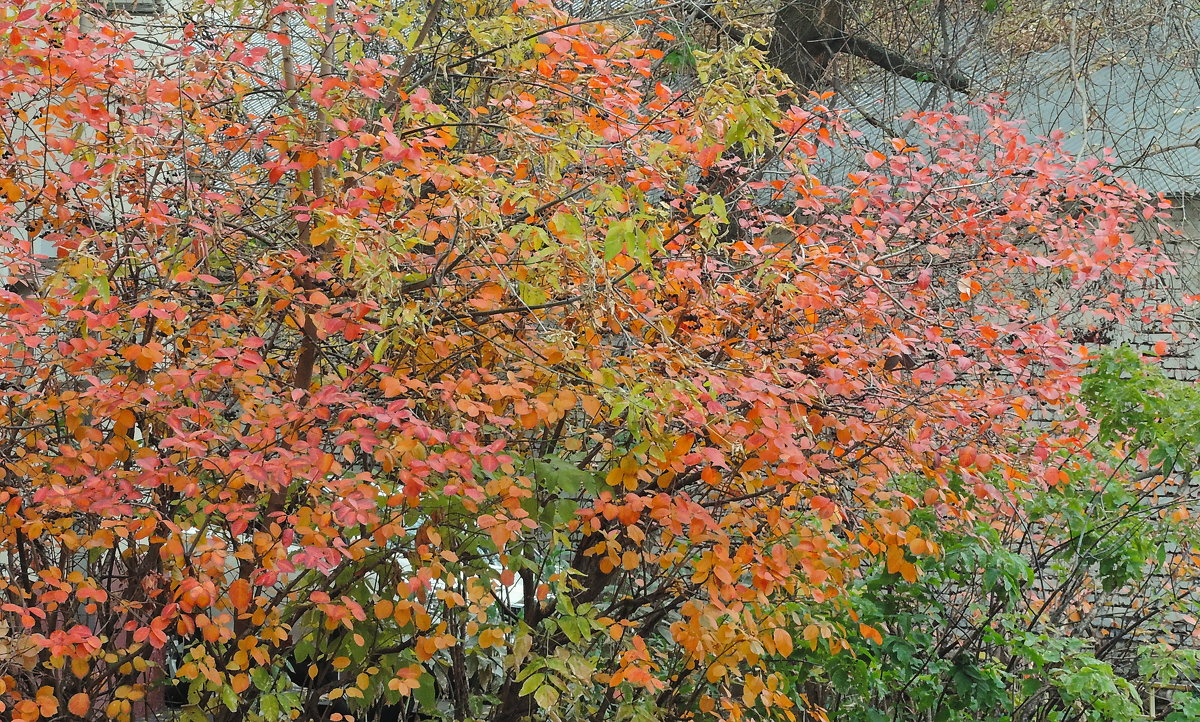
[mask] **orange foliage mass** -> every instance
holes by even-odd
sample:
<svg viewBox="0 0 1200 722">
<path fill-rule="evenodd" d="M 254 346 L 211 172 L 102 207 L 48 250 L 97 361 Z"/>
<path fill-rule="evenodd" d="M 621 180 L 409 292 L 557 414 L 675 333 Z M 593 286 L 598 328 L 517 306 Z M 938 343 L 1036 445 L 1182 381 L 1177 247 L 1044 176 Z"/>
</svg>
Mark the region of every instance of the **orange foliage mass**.
<svg viewBox="0 0 1200 722">
<path fill-rule="evenodd" d="M 655 57 L 644 41 L 599 24 L 576 24 L 537 2 L 463 22 L 473 33 L 447 67 L 427 69 L 409 47 L 432 47 L 428 30 L 401 30 L 370 2 L 253 5 L 231 20 L 215 5 L 147 50 L 126 31 L 84 17 L 72 5 L 22 0 L 5 7 L 0 54 L 0 257 L 12 273 L 41 278 L 34 294 L 0 292 L 0 580 L 0 703 L 8 716 L 129 719 L 164 680 L 164 647 L 190 650 L 172 673 L 215 719 L 243 720 L 287 704 L 271 676 L 299 649 L 337 670 L 337 694 L 351 704 L 462 688 L 469 658 L 491 720 L 516 720 L 541 708 L 576 720 L 645 707 L 669 718 L 794 719 L 804 698 L 772 665 L 820 645 L 834 653 L 881 641 L 879 630 L 827 622 L 864 566 L 880 563 L 910 582 L 937 547 L 909 518 L 921 506 L 951 526 L 970 516 L 958 476 L 1000 515 L 1013 488 L 1043 480 L 1030 449 L 1075 441 L 1022 435 L 1032 410 L 1071 403 L 1083 357 L 1063 319 L 1071 311 L 1092 324 L 1160 313 L 1142 286 L 1169 264 L 1133 239 L 1135 225 L 1160 213 L 1160 201 L 1115 179 L 1101 163 L 1068 159 L 1053 140 L 1033 142 L 993 107 L 981 123 L 945 111 L 914 116 L 910 139 L 865 156 L 843 118 L 813 98 L 803 107 L 781 104 L 777 79 L 748 49 L 740 61 L 710 70 L 729 81 L 682 93 L 654 79 Z M 856 153 L 863 171 L 839 176 L 826 161 L 834 153 Z M 13 653 L 12 639 L 37 645 L 35 657 Z M 915 496 L 895 486 L 898 477 L 922 480 Z"/>
</svg>

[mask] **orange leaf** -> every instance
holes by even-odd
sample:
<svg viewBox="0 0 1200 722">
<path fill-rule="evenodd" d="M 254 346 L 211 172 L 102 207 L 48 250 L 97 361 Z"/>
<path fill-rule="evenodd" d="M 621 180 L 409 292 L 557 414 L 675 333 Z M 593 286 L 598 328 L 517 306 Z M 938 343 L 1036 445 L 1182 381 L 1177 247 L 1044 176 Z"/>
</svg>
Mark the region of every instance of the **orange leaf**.
<svg viewBox="0 0 1200 722">
<path fill-rule="evenodd" d="M 873 641 L 877 644 L 882 644 L 883 639 L 881 633 L 873 627 L 865 624 L 859 624 L 859 631 L 862 636 L 867 639 Z"/>
<path fill-rule="evenodd" d="M 721 144 L 716 144 L 701 149 L 697 155 L 697 165 L 702 168 L 707 168 L 712 166 L 726 147 Z"/>
<path fill-rule="evenodd" d="M 580 397 L 580 400 L 584 410 L 588 415 L 590 417 L 594 417 L 600 413 L 601 408 L 601 404 L 600 400 L 592 396 L 585 395 Z"/>
<path fill-rule="evenodd" d="M 710 666 L 706 671 L 706 678 L 709 682 L 714 684 L 723 678 L 725 674 L 726 668 L 723 664 L 717 663 Z"/>
<path fill-rule="evenodd" d="M 126 347 L 121 352 L 123 357 L 132 362 L 140 369 L 144 371 L 148 371 L 154 367 L 154 365 L 163 360 L 164 356 L 161 344 L 156 343 L 152 343 L 145 346 L 133 345 Z"/>
<path fill-rule="evenodd" d="M 236 610 L 243 612 L 249 608 L 252 600 L 252 592 L 249 582 L 245 579 L 236 579 L 230 586 L 228 593 L 230 601 Z"/>
<path fill-rule="evenodd" d="M 386 619 L 392 616 L 394 609 L 394 603 L 388 600 L 378 600 L 374 606 L 374 612 L 377 619 Z"/>
<path fill-rule="evenodd" d="M 114 433 L 121 435 L 133 427 L 136 423 L 136 417 L 133 411 L 126 409 L 120 409 L 114 416 Z"/>
<path fill-rule="evenodd" d="M 80 692 L 72 696 L 69 701 L 67 707 L 68 711 L 73 715 L 79 717 L 85 716 L 90 707 L 90 699 L 87 693 Z"/>
<path fill-rule="evenodd" d="M 379 385 L 381 390 L 385 396 L 390 397 L 398 396 L 403 393 L 406 387 L 400 380 L 393 376 L 385 376 L 380 380 Z"/>
<path fill-rule="evenodd" d="M 318 164 L 319 158 L 316 153 L 309 151 L 302 151 L 297 154 L 296 161 L 302 171 L 309 171 Z"/>
<path fill-rule="evenodd" d="M 786 657 L 790 656 L 793 650 L 793 642 L 790 634 L 787 630 L 780 628 L 776 628 L 773 632 L 773 639 L 777 652 L 781 656 Z"/>
<path fill-rule="evenodd" d="M 677 456 L 682 456 L 688 453 L 693 446 L 696 438 L 694 434 L 685 434 L 677 439 L 672 450 L 672 455 Z"/>
</svg>

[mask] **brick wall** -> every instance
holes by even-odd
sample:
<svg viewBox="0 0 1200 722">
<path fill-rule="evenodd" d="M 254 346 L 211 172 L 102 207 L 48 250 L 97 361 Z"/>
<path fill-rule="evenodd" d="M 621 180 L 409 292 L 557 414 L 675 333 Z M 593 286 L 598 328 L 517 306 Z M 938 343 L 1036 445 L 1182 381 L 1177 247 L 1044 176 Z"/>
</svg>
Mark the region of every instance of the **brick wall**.
<svg viewBox="0 0 1200 722">
<path fill-rule="evenodd" d="M 1162 238 L 1166 252 L 1176 264 L 1177 275 L 1161 279 L 1161 290 L 1166 300 L 1183 309 L 1172 329 L 1166 329 L 1157 324 L 1147 324 L 1112 339 L 1112 343 L 1128 343 L 1147 354 L 1152 353 L 1156 343 L 1162 341 L 1168 344 L 1168 354 L 1161 359 L 1161 366 L 1169 377 L 1181 380 L 1200 381 L 1200 304 L 1190 305 L 1186 297 L 1200 294 L 1200 196 L 1172 198 L 1171 223 L 1181 234 L 1173 238 L 1163 238 L 1156 228 L 1146 227 L 1143 234 L 1147 240 L 1157 237 Z"/>
<path fill-rule="evenodd" d="M 1154 354 L 1155 343 L 1163 341 L 1169 349 L 1158 361 L 1168 377 L 1180 380 L 1200 382 L 1200 304 L 1191 305 L 1186 297 L 1200 294 L 1200 196 L 1172 198 L 1171 225 L 1180 232 L 1176 237 L 1164 237 L 1157 228 L 1148 226 L 1141 231 L 1146 241 L 1161 237 L 1167 254 L 1176 264 L 1176 274 L 1159 280 L 1156 290 L 1163 299 L 1183 309 L 1170 329 L 1156 322 L 1134 324 L 1131 328 L 1115 331 L 1104 341 L 1108 344 L 1128 344 L 1148 355 Z M 1165 642 L 1173 646 L 1200 648 L 1200 625 L 1195 617 L 1176 611 L 1155 612 L 1154 620 L 1163 633 L 1150 637 L 1143 633 L 1125 636 L 1125 630 L 1139 627 L 1147 612 L 1142 603 L 1159 595 L 1172 596 L 1178 593 L 1177 585 L 1188 582 L 1186 577 L 1175 577 L 1165 570 L 1143 581 L 1141 587 L 1119 589 L 1109 594 L 1086 593 L 1074 613 L 1088 625 L 1099 646 L 1117 637 L 1120 642 L 1108 657 L 1119 668 L 1132 669 L 1137 646 L 1144 643 Z M 1152 501 L 1163 506 L 1181 502 L 1200 516 L 1200 480 L 1175 477 L 1163 481 L 1151 494 Z M 1172 569 L 1185 560 L 1179 557 L 1179 547 L 1168 544 L 1166 569 Z"/>
</svg>

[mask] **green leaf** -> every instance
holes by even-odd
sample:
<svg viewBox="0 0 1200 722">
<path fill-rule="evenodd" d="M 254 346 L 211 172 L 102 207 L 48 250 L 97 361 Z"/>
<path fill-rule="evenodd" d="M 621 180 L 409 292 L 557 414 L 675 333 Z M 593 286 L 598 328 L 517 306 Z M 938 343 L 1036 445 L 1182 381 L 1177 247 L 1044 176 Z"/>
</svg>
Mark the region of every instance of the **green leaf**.
<svg viewBox="0 0 1200 722">
<path fill-rule="evenodd" d="M 628 248 L 634 238 L 634 223 L 632 219 L 624 219 L 615 222 L 611 225 L 606 233 L 604 247 L 604 254 L 605 260 L 611 260 Z"/>
<path fill-rule="evenodd" d="M 220 689 L 220 696 L 223 703 L 231 712 L 237 711 L 239 703 L 239 699 L 237 694 L 230 686 L 222 686 Z"/>
<path fill-rule="evenodd" d="M 273 686 L 273 681 L 270 674 L 266 668 L 262 667 L 256 667 L 250 671 L 251 678 L 256 688 L 262 691 L 270 690 Z"/>
<path fill-rule="evenodd" d="M 542 288 L 523 281 L 518 281 L 518 290 L 519 296 L 523 303 L 530 306 L 535 306 L 546 302 L 549 299 L 546 293 Z"/>
<path fill-rule="evenodd" d="M 518 693 L 523 696 L 531 693 L 540 688 L 545 682 L 545 675 L 541 673 L 535 673 L 528 677 L 524 682 Z"/>
<path fill-rule="evenodd" d="M 558 622 L 560 627 L 569 640 L 573 643 L 580 643 L 585 638 L 586 622 L 579 617 L 565 617 Z"/>
<path fill-rule="evenodd" d="M 209 718 L 198 706 L 192 705 L 184 708 L 180 713 L 179 722 L 208 722 Z"/>
<path fill-rule="evenodd" d="M 567 213 L 557 212 L 551 219 L 550 223 L 559 235 L 574 240 L 578 240 L 583 238 L 584 233 L 579 219 L 573 215 Z"/>
<path fill-rule="evenodd" d="M 419 702 L 423 709 L 432 710 L 436 708 L 436 698 L 435 681 L 431 674 L 423 673 L 420 678 L 420 684 L 413 692 L 415 699 Z"/>
<path fill-rule="evenodd" d="M 553 503 L 553 521 L 557 524 L 562 525 L 566 524 L 576 517 L 579 507 L 578 503 L 569 499 L 559 499 Z"/>
<path fill-rule="evenodd" d="M 111 289 L 107 275 L 101 274 L 97 274 L 94 286 L 98 292 L 101 300 L 106 303 L 111 299 Z"/>
<path fill-rule="evenodd" d="M 273 722 L 281 718 L 281 712 L 278 701 L 274 695 L 265 695 L 261 700 L 260 706 L 263 715 L 269 722 Z"/>
<path fill-rule="evenodd" d="M 540 486 L 548 491 L 560 493 L 566 496 L 575 496 L 592 480 L 593 474 L 583 470 L 560 458 L 551 456 L 533 462 L 534 474 Z"/>
<path fill-rule="evenodd" d="M 727 211 L 725 201 L 723 197 L 719 195 L 712 195 L 712 212 L 717 216 L 721 223 L 727 223 L 728 221 Z"/>
</svg>

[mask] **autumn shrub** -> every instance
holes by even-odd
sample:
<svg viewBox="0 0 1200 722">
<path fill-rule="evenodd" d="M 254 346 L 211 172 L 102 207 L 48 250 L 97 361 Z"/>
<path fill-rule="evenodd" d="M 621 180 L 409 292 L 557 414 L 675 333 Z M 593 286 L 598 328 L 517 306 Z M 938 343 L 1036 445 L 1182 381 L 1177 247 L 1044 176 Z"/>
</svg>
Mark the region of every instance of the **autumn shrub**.
<svg viewBox="0 0 1200 722">
<path fill-rule="evenodd" d="M 700 83 L 680 92 L 656 79 L 661 53 L 626 27 L 578 23 L 550 7 L 522 0 L 500 9 L 444 2 L 208 3 L 146 38 L 74 4 L 14 0 L 0 19 L 0 249 L 14 285 L 0 296 L 0 613 L 0 703 L 13 719 L 130 719 L 159 711 L 170 695 L 186 720 L 316 719 L 344 711 L 490 720 L 798 719 L 803 715 L 1002 710 L 1040 654 L 1070 657 L 1026 697 L 1076 694 L 1066 676 L 1095 669 L 1058 627 L 1035 626 L 1014 656 L 971 657 L 999 645 L 992 626 L 1023 623 L 1028 557 L 1010 549 L 1021 521 L 1118 512 L 1124 501 L 1090 502 L 1095 477 L 1061 467 L 1086 425 L 1030 432 L 1030 419 L 1072 407 L 1086 359 L 1068 319 L 1119 325 L 1168 314 L 1151 285 L 1171 265 L 1134 231 L 1156 223 L 1165 203 L 1117 179 L 1101 161 L 1070 159 L 1053 139 L 1031 139 L 994 104 L 981 124 L 947 110 L 913 115 L 911 136 L 882 149 L 860 149 L 854 127 L 820 97 L 796 99 L 753 46 L 696 56 Z M 828 162 L 831 148 L 856 155 L 861 169 L 847 173 Z M 1126 686 L 1116 689 L 1088 706 L 1127 704 Z M 982 583 L 958 584 L 982 567 Z"/>
<path fill-rule="evenodd" d="M 1200 436 L 1196 432 L 1198 396 L 1190 383 L 1174 381 L 1128 348 L 1104 353 L 1083 381 L 1083 395 L 1098 434 L 1076 452 L 1052 455 L 1062 476 L 1052 486 L 1027 484 L 1013 497 L 1016 507 L 999 519 L 990 514 L 975 514 L 957 530 L 944 527 L 930 508 L 915 514 L 913 522 L 938 543 L 943 554 L 923 560 L 917 582 L 906 581 L 878 564 L 850 586 L 856 615 L 882 632 L 875 645 L 859 647 L 853 655 L 829 655 L 821 644 L 807 649 L 794 661 L 796 678 L 819 695 L 832 720 L 1149 720 L 1146 701 L 1154 694 L 1162 698 L 1155 711 L 1173 721 L 1196 718 L 1196 651 L 1190 648 L 1196 629 L 1197 532 L 1188 517 L 1197 500 L 1192 476 Z"/>
</svg>

